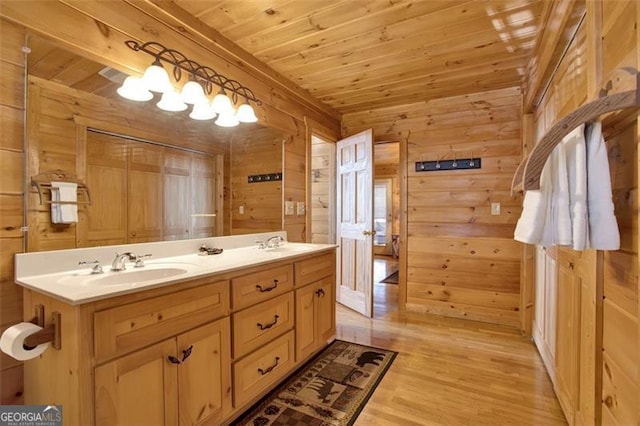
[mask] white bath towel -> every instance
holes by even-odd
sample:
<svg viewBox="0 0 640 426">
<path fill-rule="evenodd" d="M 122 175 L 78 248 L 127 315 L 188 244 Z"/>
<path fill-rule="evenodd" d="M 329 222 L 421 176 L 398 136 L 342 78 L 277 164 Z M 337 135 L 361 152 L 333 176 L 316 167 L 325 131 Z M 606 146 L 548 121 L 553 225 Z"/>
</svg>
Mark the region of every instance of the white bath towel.
<svg viewBox="0 0 640 426">
<path fill-rule="evenodd" d="M 59 182 L 53 181 L 51 184 L 52 204 L 51 209 L 52 219 L 52 223 L 67 224 L 75 223 L 78 221 L 77 208 L 77 184 L 68 182 Z"/>
<path fill-rule="evenodd" d="M 586 146 L 584 133 L 586 125 L 582 124 L 575 129 L 563 139 L 563 144 L 565 149 L 570 203 L 570 210 L 572 226 L 572 246 L 574 250 L 585 250 L 589 246 L 588 230 L 587 197 L 587 171 Z"/>
<path fill-rule="evenodd" d="M 600 122 L 590 124 L 587 130 L 587 174 L 588 188 L 587 192 L 589 225 L 589 238 L 591 248 L 602 250 L 617 250 L 620 246 L 620 238 L 618 225 L 614 212 L 614 208 L 607 150 L 602 133 L 602 126 Z"/>
<path fill-rule="evenodd" d="M 552 245 L 572 245 L 572 234 L 571 211 L 569 189 L 566 154 L 565 149 L 564 138 L 562 143 L 558 144 L 552 153 L 551 160 L 552 172 L 552 189 L 550 219 L 550 223 L 552 235 Z"/>
</svg>

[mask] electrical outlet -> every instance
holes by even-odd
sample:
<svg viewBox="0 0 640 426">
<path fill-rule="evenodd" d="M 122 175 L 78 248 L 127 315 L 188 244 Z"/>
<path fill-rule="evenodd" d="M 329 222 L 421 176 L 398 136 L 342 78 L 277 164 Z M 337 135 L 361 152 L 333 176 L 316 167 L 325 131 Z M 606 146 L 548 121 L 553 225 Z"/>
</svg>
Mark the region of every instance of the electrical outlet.
<svg viewBox="0 0 640 426">
<path fill-rule="evenodd" d="M 306 214 L 305 213 L 305 203 L 303 202 L 297 202 L 297 214 L 298 216 Z"/>
<path fill-rule="evenodd" d="M 239 214 L 242 215 L 244 214 L 244 206 L 240 205 L 242 206 L 239 206 Z"/>
<path fill-rule="evenodd" d="M 501 204 L 499 203 L 491 203 L 491 215 L 500 215 L 501 213 Z"/>
<path fill-rule="evenodd" d="M 294 213 L 294 202 L 292 201 L 285 201 L 285 215 L 293 215 Z"/>
</svg>

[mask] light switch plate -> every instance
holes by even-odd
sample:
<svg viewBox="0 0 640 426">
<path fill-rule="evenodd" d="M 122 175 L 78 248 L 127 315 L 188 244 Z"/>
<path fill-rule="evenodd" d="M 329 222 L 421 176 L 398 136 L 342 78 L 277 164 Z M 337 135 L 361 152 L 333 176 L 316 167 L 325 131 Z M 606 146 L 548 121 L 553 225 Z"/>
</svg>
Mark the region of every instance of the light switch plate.
<svg viewBox="0 0 640 426">
<path fill-rule="evenodd" d="M 491 215 L 500 215 L 501 213 L 501 204 L 499 203 L 491 203 Z"/>
<path fill-rule="evenodd" d="M 292 201 L 285 201 L 285 215 L 293 215 L 294 213 L 294 202 Z"/>
<path fill-rule="evenodd" d="M 244 214 L 244 206 L 240 205 L 242 206 L 239 206 L 239 214 L 242 215 Z"/>
<path fill-rule="evenodd" d="M 306 214 L 305 213 L 305 203 L 303 202 L 297 202 L 297 214 L 298 216 Z"/>
</svg>

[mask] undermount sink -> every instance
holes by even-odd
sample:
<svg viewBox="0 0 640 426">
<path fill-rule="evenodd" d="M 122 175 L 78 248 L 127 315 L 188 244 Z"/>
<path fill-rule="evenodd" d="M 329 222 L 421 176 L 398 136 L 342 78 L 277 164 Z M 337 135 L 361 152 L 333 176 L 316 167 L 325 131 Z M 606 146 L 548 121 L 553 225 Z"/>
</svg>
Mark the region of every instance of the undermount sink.
<svg viewBox="0 0 640 426">
<path fill-rule="evenodd" d="M 102 275 L 91 279 L 89 281 L 98 285 L 138 284 L 143 282 L 169 278 L 181 275 L 187 273 L 188 269 L 173 267 L 165 267 L 167 268 L 148 269 L 120 272 L 111 272 L 106 275 Z"/>
</svg>

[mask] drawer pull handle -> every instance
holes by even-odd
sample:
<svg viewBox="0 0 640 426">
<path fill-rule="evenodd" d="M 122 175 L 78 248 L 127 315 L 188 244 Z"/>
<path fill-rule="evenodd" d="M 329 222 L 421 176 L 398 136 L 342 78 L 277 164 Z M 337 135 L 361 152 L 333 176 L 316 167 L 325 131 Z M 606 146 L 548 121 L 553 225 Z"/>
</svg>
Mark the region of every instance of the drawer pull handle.
<svg viewBox="0 0 640 426">
<path fill-rule="evenodd" d="M 318 298 L 319 297 L 324 297 L 325 295 L 325 293 L 323 289 L 319 289 L 315 292 Z"/>
<path fill-rule="evenodd" d="M 182 351 L 183 353 L 182 362 L 184 362 L 191 354 L 193 349 L 193 345 L 190 345 L 187 349 Z"/>
<path fill-rule="evenodd" d="M 262 368 L 258 368 L 258 372 L 262 375 L 265 375 L 271 372 L 274 368 L 278 366 L 279 360 L 281 358 L 277 357 L 275 359 L 275 363 L 271 366 L 264 370 Z"/>
<path fill-rule="evenodd" d="M 279 317 L 279 315 L 275 315 L 274 320 L 272 323 L 269 323 L 264 325 L 261 323 L 257 323 L 257 327 L 259 327 L 261 331 L 262 330 L 265 330 L 270 328 L 277 324 Z"/>
<path fill-rule="evenodd" d="M 266 287 L 264 288 L 260 285 L 256 285 L 256 289 L 257 289 L 261 292 L 269 292 L 278 287 L 278 280 L 276 279 L 273 280 L 274 284 L 274 285 L 270 287 Z"/>
<path fill-rule="evenodd" d="M 174 364 L 180 364 L 181 362 L 180 360 L 173 356 L 168 356 L 168 361 Z"/>
</svg>

